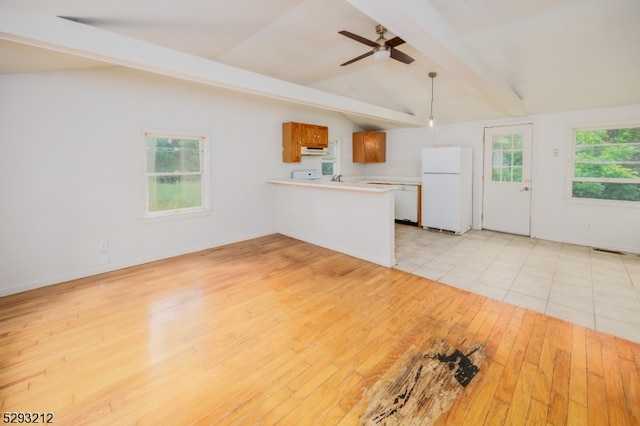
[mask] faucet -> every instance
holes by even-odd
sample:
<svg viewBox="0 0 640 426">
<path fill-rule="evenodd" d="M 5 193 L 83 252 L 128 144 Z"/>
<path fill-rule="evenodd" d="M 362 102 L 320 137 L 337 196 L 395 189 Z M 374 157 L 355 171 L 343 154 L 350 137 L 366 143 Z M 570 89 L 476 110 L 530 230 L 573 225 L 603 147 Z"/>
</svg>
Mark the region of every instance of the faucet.
<svg viewBox="0 0 640 426">
<path fill-rule="evenodd" d="M 340 174 L 336 175 L 334 175 L 331 180 L 334 181 L 341 182 L 341 179 L 342 175 Z"/>
</svg>

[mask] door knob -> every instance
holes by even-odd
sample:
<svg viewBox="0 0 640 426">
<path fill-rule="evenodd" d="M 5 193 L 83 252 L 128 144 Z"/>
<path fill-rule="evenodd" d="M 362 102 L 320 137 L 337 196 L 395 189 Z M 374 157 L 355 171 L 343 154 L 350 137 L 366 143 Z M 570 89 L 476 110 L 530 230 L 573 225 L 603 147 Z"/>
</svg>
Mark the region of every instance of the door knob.
<svg viewBox="0 0 640 426">
<path fill-rule="evenodd" d="M 524 187 L 524 188 L 520 190 L 520 192 L 527 191 L 529 191 L 529 187 Z"/>
</svg>

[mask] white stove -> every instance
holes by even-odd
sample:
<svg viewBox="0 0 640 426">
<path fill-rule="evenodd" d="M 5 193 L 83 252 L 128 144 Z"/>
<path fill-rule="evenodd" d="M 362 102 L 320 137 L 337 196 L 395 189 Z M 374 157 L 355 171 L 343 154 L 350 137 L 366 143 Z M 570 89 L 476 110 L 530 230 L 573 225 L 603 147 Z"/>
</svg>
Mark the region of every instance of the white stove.
<svg viewBox="0 0 640 426">
<path fill-rule="evenodd" d="M 292 172 L 292 178 L 295 179 L 318 180 L 323 178 L 321 170 L 297 170 Z"/>
</svg>

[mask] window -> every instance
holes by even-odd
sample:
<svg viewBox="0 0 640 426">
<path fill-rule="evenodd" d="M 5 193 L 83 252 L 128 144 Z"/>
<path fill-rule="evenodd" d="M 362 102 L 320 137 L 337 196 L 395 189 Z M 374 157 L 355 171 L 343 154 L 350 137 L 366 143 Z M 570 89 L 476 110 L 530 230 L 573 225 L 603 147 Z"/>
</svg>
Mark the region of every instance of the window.
<svg viewBox="0 0 640 426">
<path fill-rule="evenodd" d="M 207 206 L 206 199 L 205 158 L 206 138 L 202 136 L 170 135 L 145 133 L 146 153 L 147 201 L 147 216 L 155 216 L 204 210 Z"/>
<path fill-rule="evenodd" d="M 329 150 L 329 154 L 321 158 L 321 164 L 322 172 L 323 176 L 333 176 L 339 174 L 339 159 L 338 144 L 337 140 L 330 140 L 328 146 Z"/>
<path fill-rule="evenodd" d="M 581 129 L 574 131 L 574 164 L 572 178 L 572 197 L 609 200 L 640 201 L 640 127 Z"/>
<path fill-rule="evenodd" d="M 508 135 L 495 135 L 492 139 L 492 182 L 514 182 L 518 183 L 523 181 L 523 134 L 510 134 Z"/>
</svg>

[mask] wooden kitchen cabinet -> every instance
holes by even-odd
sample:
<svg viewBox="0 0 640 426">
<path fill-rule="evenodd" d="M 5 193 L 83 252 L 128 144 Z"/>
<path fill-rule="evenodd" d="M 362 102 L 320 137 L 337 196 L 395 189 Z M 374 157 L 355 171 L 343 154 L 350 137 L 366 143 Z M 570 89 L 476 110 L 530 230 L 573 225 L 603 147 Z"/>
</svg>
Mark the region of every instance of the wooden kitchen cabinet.
<svg viewBox="0 0 640 426">
<path fill-rule="evenodd" d="M 283 162 L 301 162 L 301 147 L 319 147 L 324 148 L 328 147 L 328 127 L 318 125 L 294 122 L 282 123 L 282 137 L 283 147 L 282 156 Z"/>
<path fill-rule="evenodd" d="M 353 133 L 352 143 L 353 151 L 353 162 L 386 162 L 386 132 L 367 131 L 369 132 L 357 132 Z"/>
<path fill-rule="evenodd" d="M 303 146 L 310 147 L 315 147 L 324 148 L 328 147 L 328 127 L 324 126 L 307 124 L 303 124 L 303 133 L 304 131 Z"/>
</svg>

